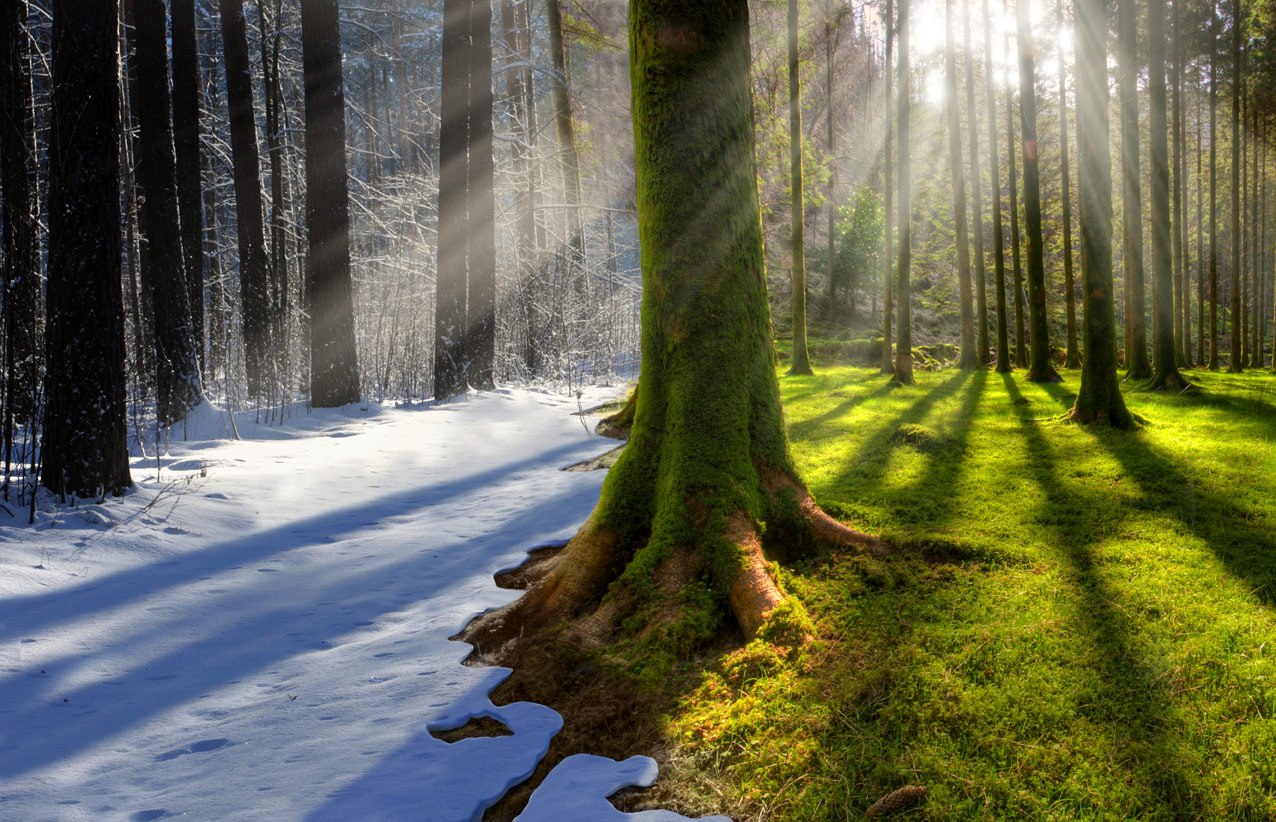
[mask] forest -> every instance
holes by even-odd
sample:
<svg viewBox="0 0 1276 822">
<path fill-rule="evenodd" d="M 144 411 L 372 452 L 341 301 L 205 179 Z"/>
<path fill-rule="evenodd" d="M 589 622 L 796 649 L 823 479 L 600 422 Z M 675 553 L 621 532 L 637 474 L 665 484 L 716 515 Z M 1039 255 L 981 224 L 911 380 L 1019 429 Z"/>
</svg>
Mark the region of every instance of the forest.
<svg viewBox="0 0 1276 822">
<path fill-rule="evenodd" d="M 0 817 L 16 819 L 606 820 L 1076 819 L 1276 818 L 1276 9 L 1274 0 L 38 0 L 0 0 Z"/>
</svg>

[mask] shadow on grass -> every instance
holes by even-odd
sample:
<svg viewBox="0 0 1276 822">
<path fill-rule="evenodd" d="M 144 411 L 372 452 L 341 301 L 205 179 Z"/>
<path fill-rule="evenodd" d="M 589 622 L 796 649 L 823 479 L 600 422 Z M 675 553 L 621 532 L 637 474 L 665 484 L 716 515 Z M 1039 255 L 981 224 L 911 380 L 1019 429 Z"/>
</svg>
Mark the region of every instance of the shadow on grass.
<svg viewBox="0 0 1276 822">
<path fill-rule="evenodd" d="M 813 418 L 805 419 L 790 426 L 790 437 L 802 439 L 808 437 L 826 422 L 836 419 L 848 413 L 854 408 L 860 404 L 888 394 L 899 386 L 887 382 L 879 384 L 874 390 L 869 391 L 865 390 L 850 397 L 839 403 L 831 409 Z M 809 395 L 803 394 L 791 398 L 790 402 L 799 401 Z"/>
<path fill-rule="evenodd" d="M 1182 731 L 1170 708 L 1170 699 L 1149 665 L 1141 658 L 1134 636 L 1137 629 L 1121 606 L 1096 563 L 1097 514 L 1113 503 L 1098 493 L 1079 494 L 1065 486 L 1055 468 L 1056 457 L 1037 420 L 1019 402 L 1023 397 L 1012 376 L 1002 377 L 1020 422 L 1020 432 L 1028 446 L 1027 469 L 1045 497 L 1039 521 L 1053 528 L 1065 573 L 1075 587 L 1079 604 L 1077 609 L 1080 627 L 1099 652 L 1089 657 L 1103 688 L 1099 701 L 1077 708 L 1086 717 L 1103 726 L 1111 744 L 1160 806 L 1155 808 L 1127 809 L 1138 814 L 1167 815 L 1171 818 L 1202 818 L 1201 790 L 1174 752 L 1173 741 Z M 1112 435 L 1129 438 L 1127 434 L 1111 431 Z"/>
</svg>

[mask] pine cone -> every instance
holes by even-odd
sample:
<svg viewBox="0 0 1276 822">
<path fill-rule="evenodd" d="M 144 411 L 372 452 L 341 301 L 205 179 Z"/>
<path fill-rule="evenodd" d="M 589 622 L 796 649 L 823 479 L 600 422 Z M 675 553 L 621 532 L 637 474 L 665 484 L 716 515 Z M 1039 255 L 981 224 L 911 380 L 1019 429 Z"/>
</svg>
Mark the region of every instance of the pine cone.
<svg viewBox="0 0 1276 822">
<path fill-rule="evenodd" d="M 924 799 L 927 793 L 926 787 L 915 785 L 906 785 L 884 796 L 867 809 L 866 815 L 870 817 L 887 816 L 907 809 Z"/>
</svg>

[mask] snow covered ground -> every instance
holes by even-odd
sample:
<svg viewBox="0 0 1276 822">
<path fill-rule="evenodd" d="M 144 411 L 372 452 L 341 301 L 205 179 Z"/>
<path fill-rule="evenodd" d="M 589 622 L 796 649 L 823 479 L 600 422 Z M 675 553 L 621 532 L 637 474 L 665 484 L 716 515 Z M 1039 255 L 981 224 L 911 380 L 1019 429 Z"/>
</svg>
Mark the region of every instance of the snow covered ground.
<svg viewBox="0 0 1276 822">
<path fill-rule="evenodd" d="M 139 490 L 125 498 L 42 513 L 34 528 L 0 514 L 0 820 L 167 819 L 470 820 L 531 772 L 561 725 L 561 717 L 544 706 L 522 703 L 496 707 L 487 696 L 507 670 L 463 667 L 469 646 L 447 640 L 473 616 L 519 595 L 496 588 L 492 573 L 518 565 L 529 549 L 567 538 L 593 508 L 603 473 L 561 472 L 559 467 L 603 453 L 615 444 L 593 435 L 576 415 L 576 398 L 504 389 L 445 406 L 389 410 L 356 407 L 295 415 L 273 428 L 237 418 L 243 441 L 226 441 L 230 420 L 205 406 L 188 442 L 172 443 L 163 459 L 137 458 L 132 469 Z M 560 763 L 531 800 L 525 820 L 682 820 L 669 812 L 620 815 L 603 798 L 624 786 L 651 784 L 656 764 L 642 756 L 617 762 L 583 755 Z M 505 722 L 514 735 L 441 742 L 427 731 L 460 726 L 477 715 Z M 616 393 L 597 388 L 579 400 L 587 407 Z"/>
</svg>

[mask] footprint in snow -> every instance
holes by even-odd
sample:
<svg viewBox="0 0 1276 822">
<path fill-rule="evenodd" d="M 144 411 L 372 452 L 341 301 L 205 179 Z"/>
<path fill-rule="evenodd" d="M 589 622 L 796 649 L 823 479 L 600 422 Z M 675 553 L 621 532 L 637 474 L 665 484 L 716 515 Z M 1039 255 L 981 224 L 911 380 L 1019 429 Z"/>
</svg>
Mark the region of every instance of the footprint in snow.
<svg viewBox="0 0 1276 822">
<path fill-rule="evenodd" d="M 157 755 L 154 761 L 169 761 L 190 754 L 211 752 L 231 744 L 231 740 L 224 738 L 217 738 L 199 741 L 182 748 L 176 749 Z M 153 816 L 146 819 L 157 819 L 161 816 Z"/>
</svg>

